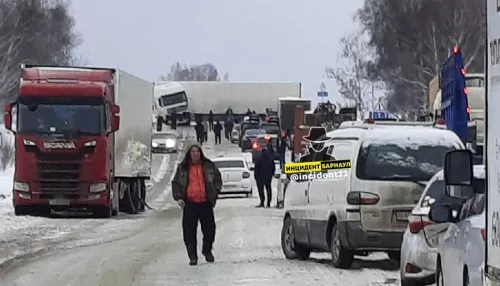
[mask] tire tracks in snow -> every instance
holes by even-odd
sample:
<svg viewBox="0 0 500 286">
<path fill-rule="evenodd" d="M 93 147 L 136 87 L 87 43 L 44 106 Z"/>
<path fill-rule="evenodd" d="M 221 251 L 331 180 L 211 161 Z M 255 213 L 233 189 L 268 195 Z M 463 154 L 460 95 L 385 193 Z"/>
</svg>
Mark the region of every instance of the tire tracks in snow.
<svg viewBox="0 0 500 286">
<path fill-rule="evenodd" d="M 11 237 L 6 239 L 0 238 L 0 278 L 8 272 L 25 261 L 54 251 L 101 244 L 117 241 L 138 233 L 144 228 L 149 227 L 155 220 L 150 218 L 155 217 L 155 211 L 149 211 L 145 213 L 134 215 L 120 214 L 116 217 L 108 219 L 94 219 L 86 217 L 47 218 L 29 217 L 24 217 L 29 227 L 20 227 L 12 233 L 6 233 Z M 183 154 L 184 147 L 191 138 L 189 130 L 181 130 L 181 147 L 178 154 L 164 155 L 152 179 L 153 183 L 152 190 L 148 195 L 147 202 L 159 210 L 169 205 L 167 200 L 171 191 L 169 186 L 170 178 L 179 159 Z M 32 220 L 40 220 L 39 225 Z"/>
</svg>

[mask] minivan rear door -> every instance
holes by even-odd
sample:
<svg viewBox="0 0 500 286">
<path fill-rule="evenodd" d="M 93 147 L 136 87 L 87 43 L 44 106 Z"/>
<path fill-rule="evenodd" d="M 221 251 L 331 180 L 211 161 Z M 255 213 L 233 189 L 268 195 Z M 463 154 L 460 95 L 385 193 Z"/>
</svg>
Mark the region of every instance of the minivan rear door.
<svg viewBox="0 0 500 286">
<path fill-rule="evenodd" d="M 437 146 L 433 145 L 423 146 L 412 144 L 409 137 L 408 147 L 403 144 L 406 142 L 390 142 L 382 144 L 374 144 L 366 143 L 362 145 L 356 170 L 357 177 L 351 190 L 360 192 L 366 199 L 361 199 L 360 211 L 362 225 L 366 230 L 387 231 L 404 231 L 408 223 L 408 218 L 415 205 L 419 200 L 427 181 L 431 179 L 434 174 L 442 168 L 445 154 L 451 148 L 447 146 Z"/>
</svg>

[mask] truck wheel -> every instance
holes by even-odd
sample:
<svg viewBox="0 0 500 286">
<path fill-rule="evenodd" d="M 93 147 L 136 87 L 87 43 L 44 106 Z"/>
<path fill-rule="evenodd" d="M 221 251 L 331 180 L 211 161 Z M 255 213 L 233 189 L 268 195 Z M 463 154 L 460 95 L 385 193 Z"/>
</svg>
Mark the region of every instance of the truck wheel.
<svg viewBox="0 0 500 286">
<path fill-rule="evenodd" d="M 29 215 L 33 213 L 33 209 L 29 206 L 19 206 L 15 205 L 14 208 L 14 212 L 16 216 L 24 216 Z"/>
<path fill-rule="evenodd" d="M 333 228 L 331 234 L 331 249 L 332 263 L 334 267 L 342 269 L 350 269 L 354 261 L 354 256 L 352 252 L 344 248 L 341 243 L 340 236 L 337 223 Z"/>
<path fill-rule="evenodd" d="M 146 188 L 145 181 L 144 179 L 140 179 L 139 188 L 140 186 L 140 212 L 145 212 L 145 208 L 146 192 Z"/>
<path fill-rule="evenodd" d="M 164 126 L 162 126 L 164 121 L 162 117 L 160 116 L 158 116 L 157 119 L 156 128 L 158 132 L 162 131 L 162 127 Z"/>
<path fill-rule="evenodd" d="M 134 180 L 126 183 L 127 187 L 127 188 L 124 195 L 122 204 L 120 205 L 120 209 L 122 209 L 125 213 L 132 214 L 137 214 L 140 210 L 141 203 L 141 199 L 140 184 L 139 180 Z"/>
</svg>

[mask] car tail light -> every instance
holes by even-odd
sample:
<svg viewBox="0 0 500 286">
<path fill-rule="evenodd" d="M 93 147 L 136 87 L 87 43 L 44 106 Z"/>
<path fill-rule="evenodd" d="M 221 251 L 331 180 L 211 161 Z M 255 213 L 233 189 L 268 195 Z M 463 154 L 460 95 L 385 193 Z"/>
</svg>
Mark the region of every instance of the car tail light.
<svg viewBox="0 0 500 286">
<path fill-rule="evenodd" d="M 252 149 L 257 149 L 259 147 L 258 143 L 254 142 L 252 145 Z"/>
<path fill-rule="evenodd" d="M 244 179 L 250 178 L 250 173 L 246 172 L 243 172 L 242 177 Z"/>
<path fill-rule="evenodd" d="M 408 217 L 409 225 L 409 229 L 411 233 L 415 234 L 420 232 L 424 227 L 432 224 L 432 222 L 426 217 L 428 216 L 419 216 L 411 215 Z"/>
<path fill-rule="evenodd" d="M 380 198 L 377 194 L 366 192 L 349 192 L 347 196 L 347 203 L 351 205 L 373 205 L 378 203 L 380 199 Z"/>
<path fill-rule="evenodd" d="M 484 229 L 481 229 L 481 234 L 484 241 L 486 241 L 486 229 L 482 228 Z"/>
</svg>

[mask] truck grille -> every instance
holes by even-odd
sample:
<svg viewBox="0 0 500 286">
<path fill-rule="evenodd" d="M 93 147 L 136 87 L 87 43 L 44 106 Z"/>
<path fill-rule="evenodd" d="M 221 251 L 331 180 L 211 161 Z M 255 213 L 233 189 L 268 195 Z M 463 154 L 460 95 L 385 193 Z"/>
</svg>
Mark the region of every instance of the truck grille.
<svg viewBox="0 0 500 286">
<path fill-rule="evenodd" d="M 52 154 L 48 155 L 44 154 L 38 154 L 38 169 L 40 181 L 40 188 L 42 193 L 76 193 L 79 189 L 79 180 L 81 161 L 80 155 L 70 155 L 66 154 L 62 155 L 60 154 L 56 155 Z"/>
</svg>

